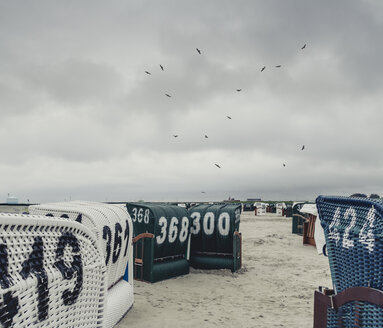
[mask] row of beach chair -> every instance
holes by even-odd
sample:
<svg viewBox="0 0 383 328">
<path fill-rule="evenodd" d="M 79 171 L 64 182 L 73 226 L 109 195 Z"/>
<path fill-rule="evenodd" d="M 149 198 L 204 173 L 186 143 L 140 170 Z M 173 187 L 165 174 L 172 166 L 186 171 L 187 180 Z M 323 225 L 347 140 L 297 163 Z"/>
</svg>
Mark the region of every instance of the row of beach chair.
<svg viewBox="0 0 383 328">
<path fill-rule="evenodd" d="M 142 280 L 157 281 L 167 277 L 165 273 L 177 270 L 183 274 L 186 261 L 202 268 L 211 268 L 215 265 L 240 267 L 240 239 L 238 235 L 239 218 L 235 208 L 229 209 L 215 205 L 205 208 L 192 208 L 190 213 L 177 214 L 175 209 L 138 204 L 105 204 L 89 202 L 67 202 L 29 206 L 30 215 L 0 213 L 0 327 L 113 327 L 133 305 L 133 276 L 143 263 Z M 316 203 L 320 225 L 324 232 L 325 252 L 328 257 L 333 285 L 329 288 L 321 287 L 314 293 L 314 328 L 356 327 L 373 328 L 383 327 L 383 201 L 378 199 L 318 196 Z M 189 243 L 193 234 L 198 240 L 187 252 L 181 246 Z M 149 247 L 132 243 L 134 239 L 150 241 Z M 135 231 L 134 223 L 151 223 Z M 147 272 L 148 267 L 153 277 L 145 280 Z M 169 216 L 165 211 L 175 211 Z M 134 252 L 141 255 L 134 258 Z M 137 238 L 143 234 L 148 237 Z M 192 254 L 195 260 L 190 261 Z"/>
<path fill-rule="evenodd" d="M 207 269 L 226 268 L 235 271 L 241 267 L 241 236 L 239 232 L 240 205 L 199 205 L 188 210 L 174 205 L 138 203 L 109 204 L 79 201 L 30 205 L 28 214 L 0 213 L 0 327 L 87 327 L 91 328 L 112 327 L 130 310 L 134 303 L 133 278 L 153 282 L 188 273 L 190 264 L 197 268 Z"/>
</svg>

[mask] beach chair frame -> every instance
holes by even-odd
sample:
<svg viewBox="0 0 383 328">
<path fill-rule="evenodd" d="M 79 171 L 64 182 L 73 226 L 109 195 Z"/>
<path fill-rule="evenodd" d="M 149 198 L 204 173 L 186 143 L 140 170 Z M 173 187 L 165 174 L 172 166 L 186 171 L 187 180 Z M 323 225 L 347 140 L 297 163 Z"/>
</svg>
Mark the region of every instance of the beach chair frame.
<svg viewBox="0 0 383 328">
<path fill-rule="evenodd" d="M 374 199 L 347 197 L 331 197 L 319 196 L 316 201 L 320 221 L 325 233 L 326 245 L 334 291 L 326 289 L 315 292 L 314 319 L 314 327 L 324 327 L 328 328 L 337 327 L 383 327 L 383 240 L 383 201 Z"/>
<path fill-rule="evenodd" d="M 383 307 L 383 292 L 372 288 L 364 287 L 357 287 L 349 288 L 335 295 L 334 290 L 320 287 L 314 294 L 314 328 L 328 328 L 328 311 L 331 309 L 336 312 L 344 305 L 351 302 L 366 302 Z M 363 327 L 363 322 L 360 321 L 359 312 L 354 312 L 354 327 Z M 343 327 L 341 320 L 339 323 L 339 327 Z"/>
<path fill-rule="evenodd" d="M 134 255 L 134 280 L 145 281 L 145 269 L 148 264 L 145 260 L 145 251 L 151 250 L 152 242 L 154 238 L 154 234 L 150 233 L 142 233 L 137 236 L 133 238 L 132 243 L 133 241 Z"/>
<path fill-rule="evenodd" d="M 305 214 L 304 219 L 305 217 L 305 221 L 303 221 L 303 244 L 305 245 L 309 245 L 316 246 L 315 239 L 314 240 L 315 228 L 315 222 L 317 218 L 317 217 L 311 214 Z"/>
</svg>

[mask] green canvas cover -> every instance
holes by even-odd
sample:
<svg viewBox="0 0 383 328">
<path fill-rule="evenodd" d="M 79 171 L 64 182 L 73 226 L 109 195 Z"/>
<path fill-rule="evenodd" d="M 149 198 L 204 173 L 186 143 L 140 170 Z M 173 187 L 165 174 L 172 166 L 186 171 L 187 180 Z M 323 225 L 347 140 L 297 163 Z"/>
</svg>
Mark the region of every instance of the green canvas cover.
<svg viewBox="0 0 383 328">
<path fill-rule="evenodd" d="M 225 204 L 223 205 L 215 205 L 202 204 L 193 207 L 189 210 L 191 218 L 191 254 L 197 252 L 220 253 L 233 254 L 233 235 L 235 231 L 239 231 L 241 209 L 240 205 Z"/>
<path fill-rule="evenodd" d="M 134 237 L 144 233 L 150 233 L 154 235 L 154 238 L 146 238 L 135 244 L 135 253 L 141 260 L 141 253 L 143 262 L 141 270 L 141 264 L 135 271 L 135 276 L 137 279 L 154 282 L 189 273 L 189 264 L 186 258 L 190 233 L 190 219 L 189 212 L 184 208 L 175 205 L 167 204 L 139 203 L 127 203 L 127 209 L 132 219 L 134 230 Z"/>
<path fill-rule="evenodd" d="M 163 204 L 141 203 L 127 203 L 127 208 L 133 222 L 134 230 L 134 236 L 147 232 L 154 234 L 154 259 L 180 255 L 184 255 L 186 252 L 188 242 L 190 222 L 190 217 L 188 211 L 184 208 L 175 205 Z"/>
<path fill-rule="evenodd" d="M 131 217 L 133 224 L 133 237 L 135 237 L 142 233 L 148 232 L 154 234 L 154 226 L 155 220 L 154 215 L 151 209 L 151 207 L 144 203 L 128 203 L 126 204 L 128 212 Z"/>
</svg>

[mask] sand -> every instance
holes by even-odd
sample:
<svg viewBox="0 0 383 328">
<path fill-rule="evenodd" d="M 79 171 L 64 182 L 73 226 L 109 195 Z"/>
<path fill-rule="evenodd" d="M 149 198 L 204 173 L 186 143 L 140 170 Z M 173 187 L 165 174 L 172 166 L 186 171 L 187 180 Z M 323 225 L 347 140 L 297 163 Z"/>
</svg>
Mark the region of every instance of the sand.
<svg viewBox="0 0 383 328">
<path fill-rule="evenodd" d="M 133 308 L 116 327 L 120 328 L 131 327 L 267 327 L 312 327 L 314 290 L 320 285 L 331 287 L 331 281 L 327 257 L 317 255 L 316 249 L 312 246 L 303 246 L 302 237 L 291 233 L 291 218 L 280 217 L 273 215 L 255 217 L 253 212 L 242 212 L 240 229 L 243 237 L 243 258 L 242 269 L 235 274 L 228 270 L 219 270 L 207 271 L 191 269 L 190 274 L 152 284 L 135 281 L 134 289 L 135 299 Z"/>
</svg>

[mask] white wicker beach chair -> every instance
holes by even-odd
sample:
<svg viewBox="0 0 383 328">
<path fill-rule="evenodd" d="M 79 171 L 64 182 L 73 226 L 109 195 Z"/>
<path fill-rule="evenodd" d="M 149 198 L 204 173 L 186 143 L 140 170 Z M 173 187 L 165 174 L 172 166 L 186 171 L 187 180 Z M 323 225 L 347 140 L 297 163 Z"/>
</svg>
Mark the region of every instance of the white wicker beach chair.
<svg viewBox="0 0 383 328">
<path fill-rule="evenodd" d="M 127 210 L 117 205 L 92 202 L 78 201 L 71 201 L 73 202 L 52 203 L 30 206 L 29 210 L 31 214 L 60 217 L 70 220 L 80 222 L 91 230 L 95 234 L 106 265 L 107 284 L 108 290 L 106 297 L 104 327 L 112 327 L 123 317 L 133 304 L 134 299 L 133 292 L 133 260 L 132 237 L 133 229 L 132 222 Z"/>
<path fill-rule="evenodd" d="M 34 216 L 0 213 L 0 327 L 71 327 L 104 328 L 106 284 L 106 266 L 94 234 L 86 227 L 76 222 L 58 218 L 49 218 L 42 216 Z"/>
</svg>

